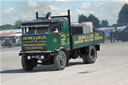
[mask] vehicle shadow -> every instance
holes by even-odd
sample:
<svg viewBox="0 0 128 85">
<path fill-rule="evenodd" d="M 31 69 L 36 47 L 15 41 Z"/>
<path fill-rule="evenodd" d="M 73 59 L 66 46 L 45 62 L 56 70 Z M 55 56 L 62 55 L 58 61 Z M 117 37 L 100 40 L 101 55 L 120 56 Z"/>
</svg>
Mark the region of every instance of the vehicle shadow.
<svg viewBox="0 0 128 85">
<path fill-rule="evenodd" d="M 18 69 L 6 70 L 0 71 L 0 74 L 5 74 L 9 73 L 7 74 L 20 73 L 30 73 L 41 72 L 45 72 L 56 71 L 56 70 L 53 65 L 41 65 L 43 66 L 38 66 L 33 69 L 32 71 L 26 72 L 21 68 L 22 69 Z"/>
<path fill-rule="evenodd" d="M 82 62 L 69 62 L 68 67 L 72 66 L 81 65 L 86 65 Z"/>
<path fill-rule="evenodd" d="M 0 71 L 1 74 L 6 74 L 7 73 L 11 74 L 16 73 L 29 73 L 42 72 L 50 72 L 57 71 L 55 67 L 55 65 L 41 65 L 43 66 L 38 66 L 33 69 L 32 71 L 28 72 L 23 72 L 25 71 L 21 68 L 22 69 L 18 69 L 6 70 Z M 82 62 L 70 62 L 67 67 L 69 67 L 79 65 L 86 65 Z"/>
<path fill-rule="evenodd" d="M 3 73 L 1 74 L 6 73 L 24 73 L 23 69 L 14 69 L 12 70 L 8 70 L 0 71 L 0 73 Z"/>
</svg>

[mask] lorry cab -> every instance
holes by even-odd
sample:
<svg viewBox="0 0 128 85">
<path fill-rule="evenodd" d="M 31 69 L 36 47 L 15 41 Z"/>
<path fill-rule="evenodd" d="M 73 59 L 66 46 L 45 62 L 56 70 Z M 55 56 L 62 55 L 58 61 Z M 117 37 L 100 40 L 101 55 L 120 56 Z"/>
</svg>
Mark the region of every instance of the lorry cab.
<svg viewBox="0 0 128 85">
<path fill-rule="evenodd" d="M 67 19 L 65 18 L 53 18 L 55 19 L 43 20 L 37 20 L 26 22 L 23 23 L 21 27 L 22 29 L 22 51 L 35 51 L 50 52 L 54 52 L 57 48 L 62 47 L 67 48 L 65 49 L 70 50 L 69 41 L 69 27 L 68 23 L 69 24 Z"/>
</svg>

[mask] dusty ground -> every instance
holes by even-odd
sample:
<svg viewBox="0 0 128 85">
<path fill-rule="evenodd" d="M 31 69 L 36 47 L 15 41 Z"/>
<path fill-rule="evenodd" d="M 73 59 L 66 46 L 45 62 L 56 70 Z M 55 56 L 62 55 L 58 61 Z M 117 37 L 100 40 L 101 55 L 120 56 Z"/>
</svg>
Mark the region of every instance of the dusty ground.
<svg viewBox="0 0 128 85">
<path fill-rule="evenodd" d="M 17 56 L 20 49 L 19 47 L 13 48 L 5 48 L 1 49 L 1 53 L 0 60 L 1 66 L 0 71 L 1 81 L 0 81 L 2 85 L 128 85 L 128 42 L 124 42 L 122 43 L 112 43 L 102 44 L 101 47 L 101 51 L 98 52 L 98 57 L 96 63 L 92 64 L 83 64 L 82 60 L 81 59 L 71 60 L 70 62 L 70 66 L 66 67 L 63 71 L 55 71 L 54 66 L 55 65 L 46 66 L 42 66 L 35 68 L 34 69 L 32 72 L 29 72 L 25 73 L 22 69 L 20 60 L 22 58 Z"/>
</svg>

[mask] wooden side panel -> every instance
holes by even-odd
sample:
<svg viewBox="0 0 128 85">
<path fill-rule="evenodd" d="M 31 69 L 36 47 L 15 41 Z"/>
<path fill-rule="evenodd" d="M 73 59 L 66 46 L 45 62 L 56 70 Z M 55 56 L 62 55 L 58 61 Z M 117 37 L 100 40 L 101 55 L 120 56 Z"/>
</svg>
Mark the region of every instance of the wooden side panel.
<svg viewBox="0 0 128 85">
<path fill-rule="evenodd" d="M 77 35 L 73 35 L 73 49 L 74 49 L 87 46 L 95 44 L 103 43 L 104 41 L 104 33 L 102 32 L 93 32 L 95 33 L 83 34 Z"/>
</svg>

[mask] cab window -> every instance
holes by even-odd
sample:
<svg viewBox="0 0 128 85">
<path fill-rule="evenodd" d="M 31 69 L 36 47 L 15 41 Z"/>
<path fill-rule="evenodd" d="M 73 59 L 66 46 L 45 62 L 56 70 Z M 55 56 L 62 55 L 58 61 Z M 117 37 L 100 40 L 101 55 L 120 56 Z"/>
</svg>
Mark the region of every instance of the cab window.
<svg viewBox="0 0 128 85">
<path fill-rule="evenodd" d="M 53 23 L 52 27 L 52 31 L 53 33 L 57 33 L 61 32 L 62 25 L 60 24 L 58 25 L 54 25 Z"/>
<path fill-rule="evenodd" d="M 41 26 L 33 27 L 29 27 L 25 26 L 27 27 L 22 27 L 23 34 L 41 34 L 48 33 L 48 32 L 49 28 L 48 30 L 49 26 Z"/>
</svg>

